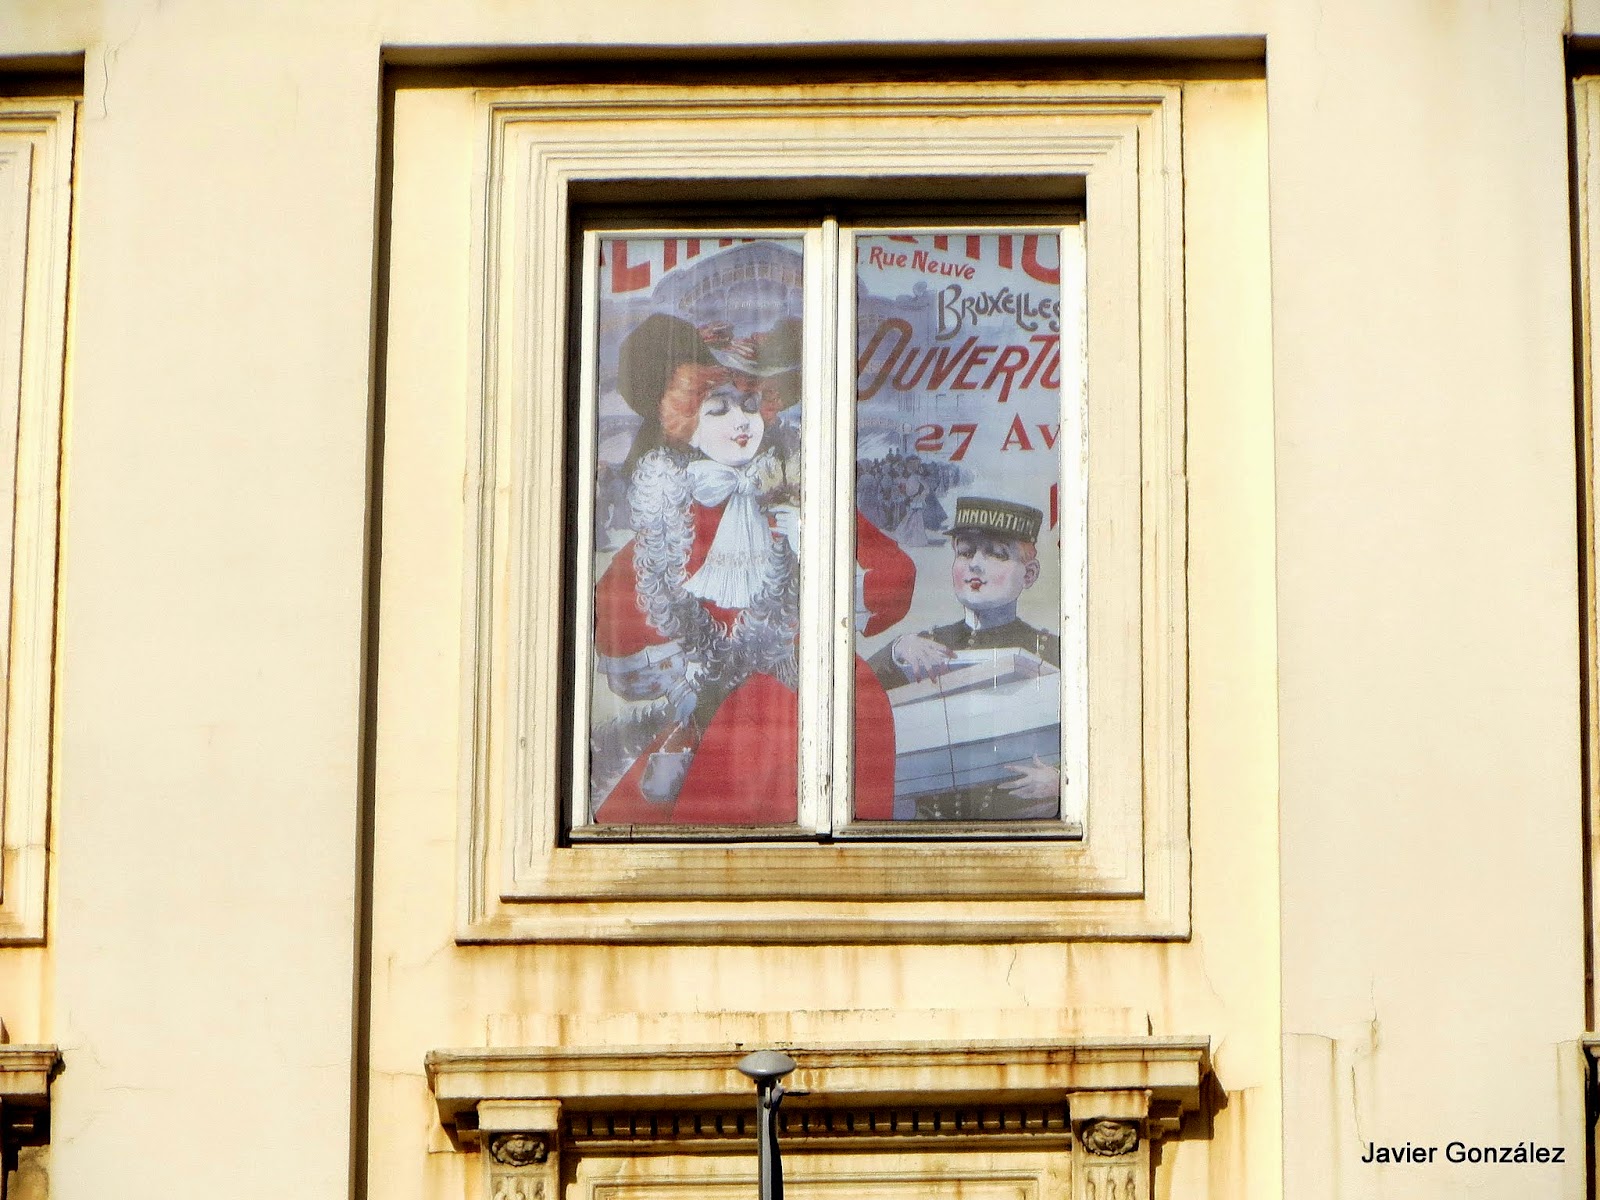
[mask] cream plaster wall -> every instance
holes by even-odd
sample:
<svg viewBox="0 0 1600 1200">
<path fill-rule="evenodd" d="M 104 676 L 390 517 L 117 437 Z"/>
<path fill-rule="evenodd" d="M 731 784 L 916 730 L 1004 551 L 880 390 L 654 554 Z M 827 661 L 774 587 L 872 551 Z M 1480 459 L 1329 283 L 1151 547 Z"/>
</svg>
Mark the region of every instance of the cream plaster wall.
<svg viewBox="0 0 1600 1200">
<path fill-rule="evenodd" d="M 447 1150 L 420 1067 L 431 1048 L 513 1046 L 590 1038 L 581 1019 L 561 1028 L 555 1017 L 650 1013 L 642 1044 L 759 1038 L 759 1018 L 701 1019 L 708 1012 L 789 1014 L 802 1037 L 819 1012 L 943 1010 L 945 1017 L 920 1019 L 967 1038 L 1016 1036 L 1027 1023 L 1014 1010 L 1078 1010 L 1062 1033 L 1211 1034 L 1225 1102 L 1210 1132 L 1162 1147 L 1164 1194 L 1238 1198 L 1277 1195 L 1279 1120 L 1272 548 L 1272 455 L 1264 86 L 1258 81 L 1188 85 L 1184 99 L 1189 341 L 1190 606 L 1194 938 L 1189 942 L 1002 946 L 455 946 L 463 566 L 468 501 L 460 484 L 471 396 L 471 243 L 476 116 L 470 91 L 401 91 L 397 97 L 386 387 L 377 713 L 370 1170 L 373 1195 L 420 1200 L 458 1193 L 473 1162 Z M 919 1017 L 835 1019 L 847 1037 L 915 1036 Z M 438 1155 L 418 1170 L 418 1131 L 429 1130 Z"/>
<path fill-rule="evenodd" d="M 1570 1040 L 1583 1022 L 1581 861 L 1570 263 L 1561 5 L 1330 6 L 1317 22 L 1285 23 L 1269 51 L 1272 134 L 1280 684 L 1288 1190 L 1293 1196 L 1581 1195 L 1580 1170 L 1400 1166 L 1378 1173 L 1356 1161 L 1365 1141 L 1502 1143 L 1527 1138 L 1582 1145 L 1581 1074 Z"/>
<path fill-rule="evenodd" d="M 1319 1197 L 1580 1195 L 1576 1171 L 1365 1169 L 1354 1161 L 1361 1140 L 1582 1140 L 1574 1039 L 1584 1026 L 1580 861 L 1576 545 L 1563 32 L 1600 35 L 1600 4 L 1504 0 L 1296 0 L 948 5 L 833 0 L 786 6 L 622 0 L 605 6 L 397 0 L 255 4 L 184 0 L 0 0 L 0 57 L 86 51 L 63 562 L 56 891 L 49 953 L 0 951 L 0 993 L 14 1038 L 58 1039 L 70 1063 L 57 1085 L 53 1195 L 337 1197 L 348 1181 L 368 410 L 381 46 L 785 45 L 1085 41 L 1265 36 L 1270 189 L 1271 264 L 1272 420 L 1253 386 L 1235 399 L 1242 438 L 1276 438 L 1276 581 L 1287 1195 Z M 1081 977 L 1175 1025 L 1237 1029 L 1217 1058 L 1225 1084 L 1274 1090 L 1272 1056 L 1251 1039 L 1275 1024 L 1264 990 L 1212 996 L 1203 967 L 1255 978 L 1278 942 L 1259 875 L 1196 873 L 1196 929 L 1216 906 L 1236 910 L 1235 935 L 1128 956 L 1118 947 L 808 951 L 806 989 L 837 1004 L 893 1005 L 960 971 L 970 1003 L 1072 1004 Z M 420 843 L 375 880 L 389 923 L 414 922 L 374 964 L 374 993 L 422 978 L 412 1013 L 453 1044 L 488 1035 L 471 1020 L 487 993 L 470 954 L 438 943 L 445 852 Z M 708 985 L 643 947 L 628 952 L 508 950 L 519 984 L 505 1006 L 558 1011 L 579 996 L 612 1007 L 693 1008 Z M 1196 743 L 1196 858 L 1271 836 L 1251 805 L 1271 769 L 1269 723 L 1255 717 Z M 417 1045 L 375 1027 L 374 1149 L 428 1136 L 431 1118 L 416 1088 Z M 1234 561 L 1220 545 L 1213 569 L 1254 598 L 1263 594 L 1261 473 L 1209 482 L 1246 535 Z M 793 980 L 749 978 L 750 950 L 701 951 L 694 973 L 752 1009 L 777 1004 Z M 1259 1177 L 1273 1150 L 1237 1137 L 1234 1167 L 1179 1149 L 1165 1167 L 1175 1181 Z M 1271 605 L 1254 600 L 1241 686 L 1260 689 Z M 1222 1126 L 1257 1110 L 1254 1094 L 1223 1110 Z M 453 984 L 436 982 L 445 960 L 466 964 Z"/>
</svg>

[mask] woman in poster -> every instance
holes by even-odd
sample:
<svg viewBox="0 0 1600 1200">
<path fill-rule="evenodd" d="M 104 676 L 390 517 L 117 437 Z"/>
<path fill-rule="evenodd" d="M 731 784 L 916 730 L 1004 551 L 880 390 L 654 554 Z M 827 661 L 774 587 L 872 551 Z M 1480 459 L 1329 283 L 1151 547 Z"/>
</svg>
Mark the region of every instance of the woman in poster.
<svg viewBox="0 0 1600 1200">
<path fill-rule="evenodd" d="M 777 414 L 798 400 L 800 322 L 786 319 L 762 335 L 734 344 L 723 329 L 705 328 L 658 311 L 641 321 L 620 346 L 618 391 L 643 421 L 625 465 L 635 538 L 611 561 L 595 588 L 597 662 L 614 692 L 628 700 L 668 700 L 672 714 L 669 727 L 642 752 L 598 806 L 593 817 L 600 824 L 756 825 L 793 823 L 797 817 L 798 727 L 796 639 L 799 603 L 797 445 Z M 860 657 L 856 657 L 856 817 L 887 820 L 892 816 L 894 783 L 893 717 L 882 686 Z M 857 563 L 868 634 L 900 621 L 909 609 L 915 574 L 911 561 L 890 538 L 857 515 Z"/>
</svg>

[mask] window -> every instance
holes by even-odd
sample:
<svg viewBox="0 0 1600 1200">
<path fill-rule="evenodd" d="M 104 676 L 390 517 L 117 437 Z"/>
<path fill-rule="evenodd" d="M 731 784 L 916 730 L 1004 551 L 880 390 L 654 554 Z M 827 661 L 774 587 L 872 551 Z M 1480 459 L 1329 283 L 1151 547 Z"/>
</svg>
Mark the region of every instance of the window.
<svg viewBox="0 0 1600 1200">
<path fill-rule="evenodd" d="M 471 714 L 463 754 L 463 938 L 524 940 L 966 940 L 976 937 L 1183 936 L 1188 926 L 1180 157 L 1177 86 L 1051 84 L 571 89 L 483 94 L 485 203 L 477 237 L 482 346 L 468 472 L 470 561 L 464 678 Z M 687 200 L 719 217 L 671 218 Z M 696 385 L 663 404 L 679 375 Z"/>
<path fill-rule="evenodd" d="M 572 822 L 575 837 L 1076 835 L 1082 833 L 1086 736 L 1083 224 L 1073 215 L 1052 225 L 820 221 L 784 229 L 590 230 L 583 241 L 585 334 L 581 370 L 577 603 L 578 685 Z"/>
</svg>

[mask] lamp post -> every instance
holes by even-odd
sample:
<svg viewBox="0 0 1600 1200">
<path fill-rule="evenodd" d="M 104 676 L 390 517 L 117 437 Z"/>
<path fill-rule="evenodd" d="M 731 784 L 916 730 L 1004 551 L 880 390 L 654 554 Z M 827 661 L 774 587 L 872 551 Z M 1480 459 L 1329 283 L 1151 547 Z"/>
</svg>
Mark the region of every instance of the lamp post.
<svg viewBox="0 0 1600 1200">
<path fill-rule="evenodd" d="M 767 1049 L 756 1051 L 744 1057 L 737 1065 L 739 1071 L 754 1081 L 757 1088 L 757 1121 L 759 1200 L 782 1200 L 783 1192 L 781 1159 L 778 1141 L 777 1112 L 785 1093 L 781 1080 L 796 1068 L 797 1064 L 793 1058 L 779 1051 Z"/>
</svg>

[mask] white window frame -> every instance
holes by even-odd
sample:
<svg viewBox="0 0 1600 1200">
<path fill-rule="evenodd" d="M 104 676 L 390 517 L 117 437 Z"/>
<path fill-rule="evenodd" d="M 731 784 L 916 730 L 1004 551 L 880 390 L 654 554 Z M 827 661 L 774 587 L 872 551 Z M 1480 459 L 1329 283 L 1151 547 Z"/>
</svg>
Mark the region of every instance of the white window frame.
<svg viewBox="0 0 1600 1200">
<path fill-rule="evenodd" d="M 467 479 L 469 507 L 462 754 L 460 936 L 465 940 L 656 941 L 933 941 L 1187 936 L 1189 925 L 1180 84 L 1015 84 L 557 88 L 480 94 L 483 141 L 474 247 L 478 371 L 472 385 Z M 575 194 L 614 182 L 667 189 L 699 184 L 726 196 L 779 181 L 823 182 L 842 190 L 900 178 L 907 199 L 938 200 L 929 179 L 1034 184 L 1081 179 L 1088 217 L 1089 707 L 1088 817 L 1082 841 L 675 844 L 563 844 L 569 785 L 563 774 L 570 710 L 564 594 L 573 584 L 561 524 L 575 480 L 568 478 L 572 215 Z"/>
<path fill-rule="evenodd" d="M 0 726 L 4 740 L 4 767 L 0 780 L 0 944 L 35 944 L 45 941 L 52 732 L 52 707 L 61 435 L 74 134 L 77 103 L 69 99 L 0 100 L 0 504 L 0 561 L 10 586 L 0 594 Z"/>
<path fill-rule="evenodd" d="M 598 395 L 594 377 L 598 315 L 599 245 L 602 239 L 768 237 L 800 241 L 805 258 L 804 430 L 800 621 L 800 770 L 797 824 L 726 829 L 686 826 L 644 835 L 655 840 L 687 841 L 735 836 L 742 840 L 819 837 L 953 839 L 1083 836 L 1086 787 L 1087 640 L 1077 616 L 1088 609 L 1083 529 L 1064 535 L 1057 612 L 1076 615 L 1071 624 L 1061 623 L 1063 655 L 1061 710 L 1062 816 L 1028 821 L 865 821 L 855 816 L 853 732 L 855 638 L 842 635 L 819 647 L 820 631 L 850 627 L 853 604 L 855 497 L 846 466 L 856 460 L 855 392 L 857 337 L 855 303 L 856 238 L 878 234 L 1047 234 L 1067 240 L 1081 237 L 1079 204 L 1069 203 L 1058 224 L 974 215 L 937 222 L 879 217 L 842 221 L 832 216 L 755 228 L 713 218 L 693 226 L 595 221 L 582 229 L 581 342 L 576 420 L 577 455 L 574 516 L 577 526 L 573 632 L 593 630 L 594 424 Z M 633 827 L 594 825 L 589 819 L 588 754 L 594 658 L 590 639 L 574 637 L 573 713 L 568 818 L 575 839 L 634 840 Z M 1084 381 L 1081 370 L 1062 380 L 1062 425 L 1055 451 L 1061 479 L 1087 484 L 1083 464 L 1065 462 L 1081 455 Z M 1077 314 L 1085 285 L 1080 257 L 1064 258 L 1062 294 L 1077 290 L 1064 308 Z M 1080 513 L 1083 497 L 1074 494 L 1062 511 Z"/>
</svg>

